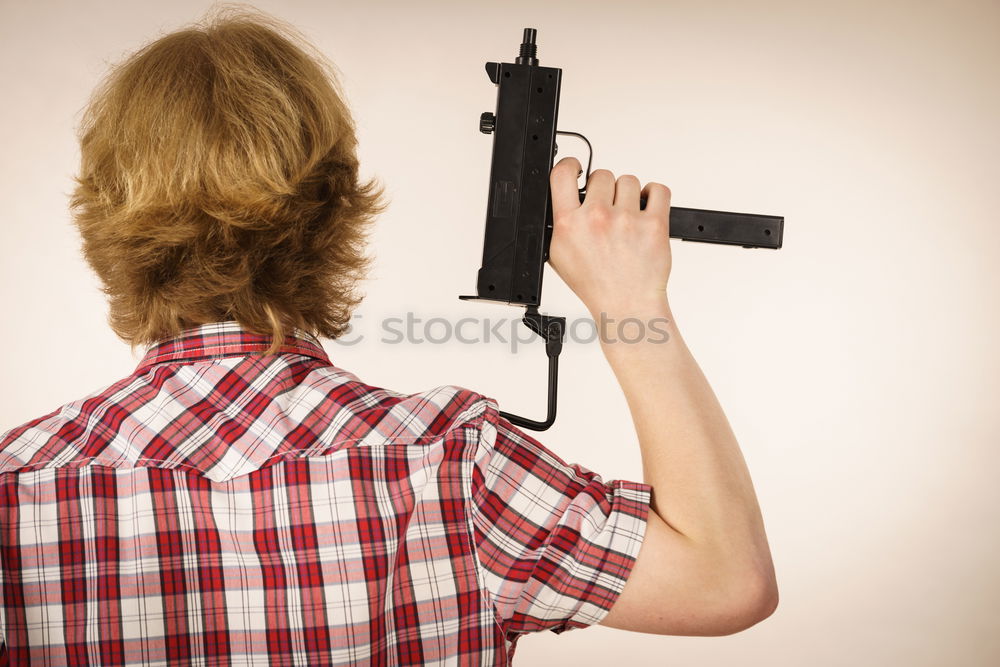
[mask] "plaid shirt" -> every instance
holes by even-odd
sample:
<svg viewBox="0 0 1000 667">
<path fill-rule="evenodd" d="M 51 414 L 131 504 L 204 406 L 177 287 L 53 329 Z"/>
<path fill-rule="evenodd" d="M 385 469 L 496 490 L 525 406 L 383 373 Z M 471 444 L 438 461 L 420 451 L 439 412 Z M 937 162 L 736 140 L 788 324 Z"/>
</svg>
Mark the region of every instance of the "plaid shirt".
<svg viewBox="0 0 1000 667">
<path fill-rule="evenodd" d="M 496 401 L 455 385 L 407 395 L 365 384 L 352 374 L 332 365 L 316 337 L 298 329 L 286 338 L 279 356 L 263 357 L 269 340 L 228 321 L 197 326 L 151 347 L 130 377 L 4 433 L 0 439 L 0 624 L 5 642 L 0 665 L 155 665 L 509 664 L 519 635 L 548 628 L 557 632 L 596 623 L 607 613 L 625 584 L 644 536 L 650 487 L 625 481 L 606 482 L 590 471 L 569 465 L 498 415 Z"/>
</svg>

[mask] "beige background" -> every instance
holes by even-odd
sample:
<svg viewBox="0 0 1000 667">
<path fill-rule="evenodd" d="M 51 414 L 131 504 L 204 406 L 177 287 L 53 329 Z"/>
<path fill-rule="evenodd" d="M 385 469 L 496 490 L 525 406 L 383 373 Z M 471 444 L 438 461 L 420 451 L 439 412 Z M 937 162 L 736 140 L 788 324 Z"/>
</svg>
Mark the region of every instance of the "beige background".
<svg viewBox="0 0 1000 667">
<path fill-rule="evenodd" d="M 560 129 L 583 132 L 596 148 L 595 166 L 669 184 L 677 205 L 786 215 L 785 247 L 777 252 L 675 242 L 670 293 L 679 325 L 731 418 L 757 485 L 777 568 L 782 601 L 774 617 L 746 632 L 721 639 L 648 636 L 601 628 L 526 637 L 519 646 L 519 665 L 1000 665 L 1000 484 L 999 355 L 996 347 L 1000 229 L 995 198 L 1000 150 L 1000 6 L 995 2 L 637 2 L 345 3 L 314 0 L 257 4 L 299 26 L 339 66 L 360 126 L 363 165 L 387 184 L 393 203 L 372 240 L 378 259 L 358 321 L 359 345 L 325 342 L 334 362 L 372 383 L 407 391 L 459 383 L 495 397 L 509 410 L 540 417 L 544 399 L 544 352 L 535 344 L 514 356 L 502 345 L 391 345 L 380 342 L 379 318 L 393 315 L 514 317 L 515 308 L 458 302 L 457 294 L 472 292 L 480 257 L 491 140 L 477 131 L 478 115 L 495 106 L 495 92 L 482 67 L 487 60 L 513 60 L 523 26 L 538 28 L 540 63 L 564 68 Z M 2 431 L 127 376 L 138 362 L 107 327 L 105 301 L 80 255 L 66 205 L 78 157 L 73 131 L 87 96 L 112 60 L 202 14 L 205 2 L 0 2 L 0 225 Z M 613 478 L 639 478 L 640 463 L 627 409 L 596 345 L 570 344 L 564 352 L 559 422 L 539 439 L 566 458 Z M 587 312 L 549 270 L 543 310 L 576 318 Z M 584 155 L 582 146 L 567 139 L 561 154 Z"/>
</svg>

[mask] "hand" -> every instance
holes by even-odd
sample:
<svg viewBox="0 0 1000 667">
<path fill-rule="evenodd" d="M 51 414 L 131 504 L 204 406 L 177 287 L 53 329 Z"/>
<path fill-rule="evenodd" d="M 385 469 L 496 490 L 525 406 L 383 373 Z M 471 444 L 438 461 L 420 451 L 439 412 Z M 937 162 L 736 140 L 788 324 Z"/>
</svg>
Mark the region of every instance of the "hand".
<svg viewBox="0 0 1000 667">
<path fill-rule="evenodd" d="M 641 191 L 647 202 L 645 209 L 640 211 L 640 183 L 634 175 L 623 175 L 616 181 L 611 171 L 601 169 L 591 172 L 584 202 L 580 204 L 577 181 L 582 166 L 575 157 L 561 159 L 553 168 L 550 177 L 553 211 L 553 230 L 548 261 L 558 274 L 581 300 L 596 320 L 601 312 L 624 316 L 645 314 L 666 305 L 666 288 L 671 266 L 669 227 L 670 190 L 664 184 L 649 182 Z"/>
</svg>

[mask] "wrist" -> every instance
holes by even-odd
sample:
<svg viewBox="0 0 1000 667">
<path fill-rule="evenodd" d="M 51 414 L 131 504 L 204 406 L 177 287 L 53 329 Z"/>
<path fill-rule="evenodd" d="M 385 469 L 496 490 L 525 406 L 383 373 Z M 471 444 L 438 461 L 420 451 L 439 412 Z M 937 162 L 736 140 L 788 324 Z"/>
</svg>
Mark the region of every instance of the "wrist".
<svg viewBox="0 0 1000 667">
<path fill-rule="evenodd" d="M 628 318 L 672 317 L 671 309 L 666 293 L 662 292 L 649 296 L 630 295 L 626 297 L 600 301 L 593 304 L 587 304 L 588 310 L 595 322 L 599 322 L 602 317 L 606 319 L 611 318 L 619 321 Z"/>
<path fill-rule="evenodd" d="M 590 313 L 594 321 L 602 347 L 628 346 L 644 343 L 655 343 L 666 342 L 676 331 L 672 311 L 665 295 L 658 299 L 619 301 L 600 308 L 591 308 Z"/>
</svg>

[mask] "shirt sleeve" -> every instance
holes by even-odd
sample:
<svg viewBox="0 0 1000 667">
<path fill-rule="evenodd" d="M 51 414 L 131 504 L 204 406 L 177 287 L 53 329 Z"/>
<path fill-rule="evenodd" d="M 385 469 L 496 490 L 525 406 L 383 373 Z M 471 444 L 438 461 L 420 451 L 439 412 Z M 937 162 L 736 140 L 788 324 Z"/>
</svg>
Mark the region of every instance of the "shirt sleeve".
<svg viewBox="0 0 1000 667">
<path fill-rule="evenodd" d="M 494 605 L 508 634 L 549 630 L 560 632 L 597 623 L 608 613 L 627 581 L 645 534 L 651 487 L 641 483 L 617 480 L 605 483 L 600 476 L 580 466 L 568 464 L 500 415 L 493 400 L 488 398 L 473 475 L 473 520 L 477 553 Z"/>
</svg>

